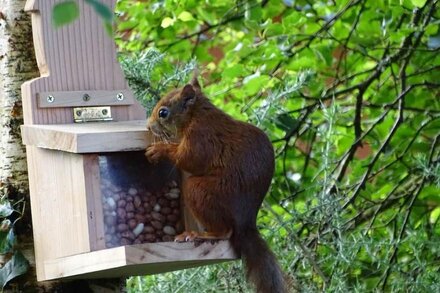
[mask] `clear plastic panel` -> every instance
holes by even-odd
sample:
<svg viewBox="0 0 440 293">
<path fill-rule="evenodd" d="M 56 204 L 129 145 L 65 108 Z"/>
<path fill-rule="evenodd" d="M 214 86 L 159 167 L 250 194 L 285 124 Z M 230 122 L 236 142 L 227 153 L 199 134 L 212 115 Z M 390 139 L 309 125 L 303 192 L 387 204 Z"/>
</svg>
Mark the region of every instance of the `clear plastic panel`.
<svg viewBox="0 0 440 293">
<path fill-rule="evenodd" d="M 106 248 L 124 245 L 139 244 L 144 243 L 173 241 L 175 235 L 183 231 L 183 226 L 180 205 L 180 178 L 176 168 L 168 163 L 162 163 L 155 165 L 149 164 L 145 158 L 143 152 L 127 152 L 99 155 L 99 162 L 101 181 L 101 189 L 104 219 Z"/>
</svg>

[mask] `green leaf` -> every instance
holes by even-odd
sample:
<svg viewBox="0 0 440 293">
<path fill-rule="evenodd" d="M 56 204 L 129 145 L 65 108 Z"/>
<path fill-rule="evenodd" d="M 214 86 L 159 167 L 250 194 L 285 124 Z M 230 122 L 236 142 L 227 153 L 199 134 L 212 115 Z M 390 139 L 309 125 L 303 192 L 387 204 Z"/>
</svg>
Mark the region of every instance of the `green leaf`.
<svg viewBox="0 0 440 293">
<path fill-rule="evenodd" d="M 431 223 L 435 223 L 438 219 L 440 215 L 440 207 L 435 208 L 431 213 L 430 216 L 430 221 Z"/>
<path fill-rule="evenodd" d="M 251 96 L 257 93 L 266 86 L 270 79 L 270 77 L 266 75 L 260 75 L 258 72 L 254 74 L 247 77 L 243 79 L 243 86 L 242 90 L 248 95 Z"/>
<path fill-rule="evenodd" d="M 222 78 L 227 80 L 231 80 L 244 74 L 245 72 L 243 65 L 239 64 L 235 64 L 227 68 L 226 67 L 222 73 Z"/>
<path fill-rule="evenodd" d="M 162 21 L 161 23 L 161 27 L 164 28 L 166 28 L 173 25 L 175 21 L 176 20 L 169 17 L 165 17 Z"/>
<path fill-rule="evenodd" d="M 434 35 L 438 32 L 439 28 L 439 25 L 435 24 L 431 24 L 427 26 L 425 32 L 428 35 Z"/>
<path fill-rule="evenodd" d="M 25 274 L 28 270 L 29 268 L 29 264 L 28 260 L 24 257 L 22 253 L 18 251 L 16 251 L 13 256 L 0 270 L 0 284 L 3 289 L 7 283 L 18 276 Z"/>
<path fill-rule="evenodd" d="M 246 6 L 245 15 L 245 19 L 251 21 L 256 21 L 256 22 L 260 21 L 260 20 L 262 16 L 262 11 L 260 6 L 254 4 L 252 5 L 251 6 L 249 2 Z"/>
<path fill-rule="evenodd" d="M 283 26 L 279 23 L 274 23 L 276 24 L 271 24 L 266 28 L 265 33 L 266 36 L 269 37 L 275 36 L 283 34 L 284 30 Z"/>
<path fill-rule="evenodd" d="M 424 6 L 426 2 L 426 0 L 411 0 L 412 4 L 417 7 L 419 7 L 419 8 Z"/>
<path fill-rule="evenodd" d="M 185 22 L 189 21 L 194 20 L 194 18 L 191 13 L 190 13 L 187 11 L 182 11 L 178 16 L 177 18 L 182 21 Z"/>
<path fill-rule="evenodd" d="M 85 0 L 85 2 L 92 6 L 97 14 L 103 18 L 105 22 L 111 22 L 113 18 L 113 13 L 111 9 L 100 1 L 96 0 Z"/>
<path fill-rule="evenodd" d="M 79 15 L 79 9 L 78 4 L 74 1 L 67 1 L 59 3 L 58 3 L 53 7 L 52 16 L 53 25 L 57 28 L 70 23 L 77 19 Z"/>
</svg>

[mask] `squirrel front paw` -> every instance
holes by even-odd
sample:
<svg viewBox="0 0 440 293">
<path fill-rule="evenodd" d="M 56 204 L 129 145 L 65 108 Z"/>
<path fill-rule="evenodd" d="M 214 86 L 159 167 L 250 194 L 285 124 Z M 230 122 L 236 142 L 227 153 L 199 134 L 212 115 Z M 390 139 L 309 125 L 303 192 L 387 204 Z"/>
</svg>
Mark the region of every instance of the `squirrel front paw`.
<svg viewBox="0 0 440 293">
<path fill-rule="evenodd" d="M 145 155 L 150 163 L 156 163 L 160 160 L 163 155 L 162 149 L 160 145 L 161 144 L 154 144 L 147 147 Z"/>
</svg>

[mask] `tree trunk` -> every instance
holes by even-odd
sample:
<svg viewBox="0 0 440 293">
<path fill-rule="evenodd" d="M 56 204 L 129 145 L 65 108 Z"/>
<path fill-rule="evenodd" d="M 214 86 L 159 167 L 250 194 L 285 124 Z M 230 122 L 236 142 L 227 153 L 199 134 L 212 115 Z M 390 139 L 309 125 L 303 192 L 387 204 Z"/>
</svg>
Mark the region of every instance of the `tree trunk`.
<svg viewBox="0 0 440 293">
<path fill-rule="evenodd" d="M 23 217 L 16 222 L 14 229 L 17 235 L 17 250 L 21 251 L 30 263 L 31 268 L 26 274 L 11 281 L 5 291 L 22 292 L 114 292 L 124 291 L 124 280 L 115 279 L 107 280 L 95 280 L 91 281 L 83 280 L 72 282 L 37 282 L 34 263 L 32 228 L 30 213 L 28 183 L 26 165 L 25 148 L 22 144 L 20 133 L 20 126 L 23 122 L 20 87 L 23 82 L 39 76 L 32 43 L 32 36 L 30 16 L 23 11 L 26 0 L 0 0 L 0 195 L 8 198 L 12 203 L 16 203 L 23 199 L 25 207 Z M 13 213 L 11 221 L 17 220 L 20 213 Z M 0 260 L 0 265 L 4 266 L 7 256 L 3 256 L 3 261 Z M 18 203 L 15 210 L 21 210 L 23 206 Z"/>
</svg>

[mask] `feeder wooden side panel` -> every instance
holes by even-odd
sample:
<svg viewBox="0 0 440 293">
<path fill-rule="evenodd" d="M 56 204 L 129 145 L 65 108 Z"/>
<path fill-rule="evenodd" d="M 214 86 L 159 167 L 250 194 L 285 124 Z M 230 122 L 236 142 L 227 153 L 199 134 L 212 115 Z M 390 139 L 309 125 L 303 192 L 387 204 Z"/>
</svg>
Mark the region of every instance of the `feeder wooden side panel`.
<svg viewBox="0 0 440 293">
<path fill-rule="evenodd" d="M 236 256 L 231 247 L 229 241 L 220 241 L 213 243 L 203 243 L 196 247 L 193 243 L 176 243 L 172 242 L 152 243 L 128 246 L 124 246 L 56 259 L 45 261 L 45 267 L 47 280 L 62 278 L 104 278 L 139 275 L 153 274 L 166 272 L 236 259 Z"/>
<path fill-rule="evenodd" d="M 83 156 L 75 154 L 50 150 L 27 146 L 27 153 L 32 216 L 36 261 L 38 280 L 45 280 L 44 260 L 87 252 L 91 251 L 89 233 L 88 214 L 86 198 Z"/>
<path fill-rule="evenodd" d="M 87 214 L 89 226 L 90 243 L 90 247 L 92 251 L 98 250 L 106 248 L 105 241 L 104 221 L 103 208 L 101 196 L 101 188 L 100 184 L 101 180 L 100 176 L 99 161 L 98 155 L 93 154 L 91 155 L 84 155 L 84 163 L 85 185 L 86 191 L 88 195 L 87 200 L 88 213 Z"/>
<path fill-rule="evenodd" d="M 71 24 L 55 29 L 52 23 L 52 14 L 53 6 L 60 0 L 27 0 L 26 10 L 31 12 L 34 43 L 37 61 L 41 77 L 24 83 L 22 87 L 24 119 L 26 124 L 56 124 L 73 122 L 72 108 L 41 108 L 38 102 L 38 94 L 46 92 L 97 91 L 103 90 L 108 91 L 130 90 L 128 86 L 116 57 L 116 47 L 113 40 L 105 30 L 100 15 L 99 17 L 91 6 L 82 1 L 77 1 L 80 11 L 79 18 Z M 112 115 L 115 121 L 145 119 L 145 112 L 140 103 L 136 102 L 132 105 L 112 107 Z M 103 3 L 113 9 L 116 1 L 112 0 L 104 0 Z"/>
</svg>

